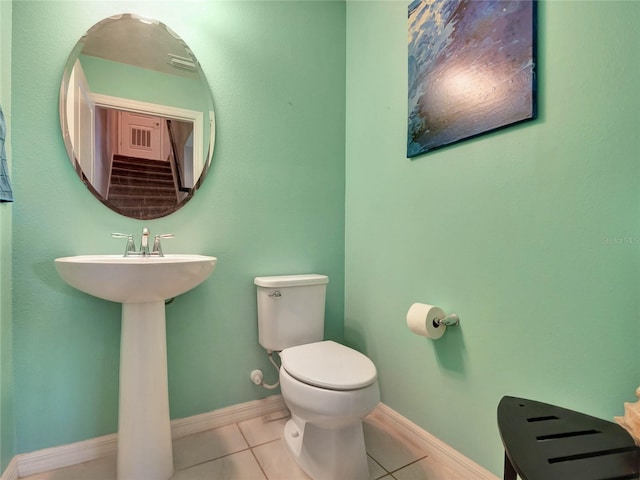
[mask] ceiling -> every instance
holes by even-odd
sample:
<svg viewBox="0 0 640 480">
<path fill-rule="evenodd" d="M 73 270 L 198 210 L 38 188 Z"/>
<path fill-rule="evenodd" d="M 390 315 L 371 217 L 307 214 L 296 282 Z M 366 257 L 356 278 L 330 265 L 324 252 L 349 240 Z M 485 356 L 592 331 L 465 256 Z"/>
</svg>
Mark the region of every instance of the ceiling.
<svg viewBox="0 0 640 480">
<path fill-rule="evenodd" d="M 93 27 L 80 39 L 83 44 L 82 54 L 153 70 L 164 73 L 198 79 L 198 72 L 174 66 L 170 64 L 170 54 L 192 62 L 197 65 L 197 60 L 181 38 L 165 25 L 155 20 L 148 20 L 128 14 L 122 14 L 104 20 Z"/>
</svg>

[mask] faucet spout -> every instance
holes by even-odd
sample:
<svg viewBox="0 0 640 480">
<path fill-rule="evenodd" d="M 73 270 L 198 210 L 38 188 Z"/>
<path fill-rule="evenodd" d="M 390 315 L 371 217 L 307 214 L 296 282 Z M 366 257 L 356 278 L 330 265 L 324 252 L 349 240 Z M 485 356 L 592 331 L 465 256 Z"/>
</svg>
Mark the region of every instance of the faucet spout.
<svg viewBox="0 0 640 480">
<path fill-rule="evenodd" d="M 149 254 L 149 240 L 150 232 L 148 228 L 144 226 L 142 233 L 140 248 L 140 254 L 144 256 L 150 255 Z"/>
</svg>

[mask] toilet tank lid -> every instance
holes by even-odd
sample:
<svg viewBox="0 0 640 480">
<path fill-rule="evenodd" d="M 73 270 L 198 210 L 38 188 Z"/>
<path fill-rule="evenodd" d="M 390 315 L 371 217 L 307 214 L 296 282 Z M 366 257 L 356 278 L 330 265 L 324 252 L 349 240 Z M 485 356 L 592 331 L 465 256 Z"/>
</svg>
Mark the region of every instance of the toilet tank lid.
<svg viewBox="0 0 640 480">
<path fill-rule="evenodd" d="M 311 285 L 328 284 L 328 276 L 316 274 L 303 274 L 301 275 L 293 275 L 271 276 L 256 277 L 254 280 L 255 285 L 263 287 L 279 287 L 300 286 Z"/>
</svg>

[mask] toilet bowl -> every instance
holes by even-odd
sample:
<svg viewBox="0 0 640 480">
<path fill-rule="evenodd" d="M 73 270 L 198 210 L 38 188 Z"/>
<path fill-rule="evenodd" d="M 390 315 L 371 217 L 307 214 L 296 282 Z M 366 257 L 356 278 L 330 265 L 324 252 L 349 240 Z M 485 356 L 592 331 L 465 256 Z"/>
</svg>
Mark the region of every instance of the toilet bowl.
<svg viewBox="0 0 640 480">
<path fill-rule="evenodd" d="M 284 429 L 285 444 L 299 466 L 311 477 L 318 480 L 354 480 L 367 479 L 369 475 L 362 423 L 362 419 L 374 409 L 380 400 L 375 367 L 367 357 L 356 351 L 331 341 L 325 341 L 290 348 L 281 352 L 282 364 L 280 371 L 281 388 L 283 399 L 291 412 L 291 417 Z"/>
<path fill-rule="evenodd" d="M 283 400 L 291 412 L 291 418 L 285 425 L 283 436 L 285 444 L 298 465 L 314 480 L 364 480 L 369 478 L 368 465 L 363 432 L 362 419 L 374 409 L 380 400 L 375 364 L 363 354 L 333 341 L 323 341 L 325 296 L 328 277 L 324 275 L 306 274 L 280 276 L 256 277 L 259 343 L 268 353 L 279 352 L 282 363 L 279 372 L 280 383 Z"/>
</svg>

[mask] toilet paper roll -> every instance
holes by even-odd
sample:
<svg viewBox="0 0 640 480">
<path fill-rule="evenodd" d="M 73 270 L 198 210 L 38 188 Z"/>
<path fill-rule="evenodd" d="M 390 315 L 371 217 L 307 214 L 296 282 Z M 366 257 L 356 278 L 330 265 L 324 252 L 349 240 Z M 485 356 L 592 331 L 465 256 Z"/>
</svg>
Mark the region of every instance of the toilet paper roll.
<svg viewBox="0 0 640 480">
<path fill-rule="evenodd" d="M 445 317 L 443 310 L 438 307 L 426 304 L 418 303 L 414 303 L 409 309 L 407 315 L 407 324 L 409 328 L 413 333 L 433 339 L 438 339 L 445 333 L 446 329 L 445 325 L 434 324 L 434 320 L 441 319 Z"/>
</svg>

